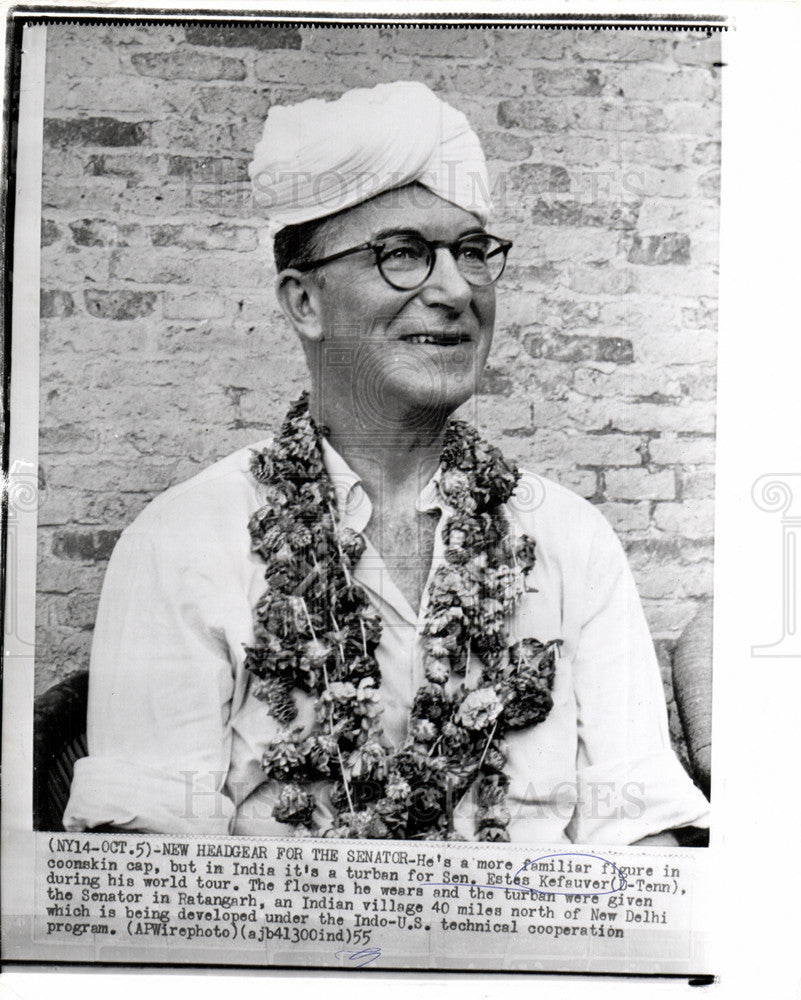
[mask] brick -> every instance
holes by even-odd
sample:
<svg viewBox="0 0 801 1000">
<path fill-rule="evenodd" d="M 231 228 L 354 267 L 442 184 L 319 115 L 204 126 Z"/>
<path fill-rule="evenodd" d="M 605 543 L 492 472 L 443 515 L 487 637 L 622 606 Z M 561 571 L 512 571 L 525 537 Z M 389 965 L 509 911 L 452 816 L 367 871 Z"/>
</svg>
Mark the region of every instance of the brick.
<svg viewBox="0 0 801 1000">
<path fill-rule="evenodd" d="M 69 246 L 63 249 L 55 247 L 43 248 L 41 255 L 41 266 L 42 282 L 45 286 L 58 287 L 65 289 L 79 285 L 105 282 L 107 278 L 109 253 L 102 247 L 79 247 Z"/>
<path fill-rule="evenodd" d="M 569 192 L 570 188 L 570 177 L 566 169 L 562 166 L 537 163 L 525 163 L 513 168 L 509 174 L 510 183 L 522 194 L 528 196 L 545 192 L 556 192 L 560 193 Z"/>
<path fill-rule="evenodd" d="M 117 246 L 129 247 L 144 244 L 142 227 L 137 224 L 119 224 L 98 218 L 92 219 L 88 218 L 69 223 L 69 227 L 72 237 L 72 241 L 79 246 L 94 247 Z"/>
<path fill-rule="evenodd" d="M 566 445 L 568 453 L 574 462 L 580 466 L 608 467 L 613 466 L 639 466 L 643 459 L 640 452 L 641 441 L 639 437 L 632 435 L 608 434 L 596 434 L 567 439 Z"/>
<path fill-rule="evenodd" d="M 53 555 L 61 558 L 79 561 L 96 561 L 108 559 L 119 536 L 119 532 L 100 529 L 96 530 L 65 530 L 56 532 L 53 538 L 52 549 Z"/>
<path fill-rule="evenodd" d="M 374 54 L 362 56 L 355 60 L 340 61 L 335 80 L 331 75 L 328 59 L 305 60 L 300 70 L 298 64 L 298 56 L 294 53 L 279 53 L 257 58 L 252 69 L 255 79 L 270 86 L 293 86 L 303 79 L 303 91 L 294 90 L 292 103 L 311 97 L 327 100 L 337 99 L 344 91 L 354 87 L 363 87 L 367 78 L 374 84 L 402 79 L 413 79 L 426 83 L 456 107 L 462 102 L 462 93 L 471 94 L 478 92 L 477 87 L 467 84 L 455 92 L 449 85 L 449 75 L 441 61 L 435 63 L 394 56 L 390 59 Z M 455 78 L 462 80 L 462 72 L 455 71 Z M 467 70 L 466 77 L 472 72 Z"/>
<path fill-rule="evenodd" d="M 637 291 L 644 296 L 674 296 L 687 299 L 705 297 L 717 297 L 719 282 L 717 269 L 709 265 L 704 266 L 698 265 L 690 267 L 671 264 L 659 268 L 637 268 L 635 274 L 631 277 L 630 288 Z"/>
<path fill-rule="evenodd" d="M 666 231 L 689 232 L 703 230 L 709 232 L 717 232 L 720 218 L 719 206 L 697 200 L 697 191 L 693 190 L 692 197 L 685 199 L 647 199 L 642 204 L 639 215 L 639 227 L 641 231 L 654 233 Z"/>
<path fill-rule="evenodd" d="M 654 511 L 654 523 L 656 527 L 663 531 L 679 534 L 690 538 L 712 538 L 714 526 L 714 500 L 692 499 L 681 503 L 656 503 Z"/>
<path fill-rule="evenodd" d="M 114 209 L 122 214 L 143 218 L 154 216 L 161 220 L 172 215 L 183 215 L 199 208 L 201 195 L 200 187 L 180 178 L 173 182 L 161 182 L 156 186 L 125 188 L 118 193 L 114 199 L 103 199 L 107 202 L 112 201 Z M 206 192 L 209 200 L 208 209 L 222 215 L 242 215 L 241 209 L 244 204 L 242 197 L 234 187 L 215 185 Z M 225 211 L 226 195 L 230 192 L 234 193 L 230 211 Z M 102 202 L 96 208 L 105 208 Z"/>
<path fill-rule="evenodd" d="M 125 155 L 103 154 L 93 154 L 86 159 L 84 169 L 86 175 L 92 177 L 124 177 L 129 184 L 142 182 L 146 178 L 158 173 L 160 169 L 159 158 L 154 155 L 145 155 L 137 151 Z"/>
<path fill-rule="evenodd" d="M 652 462 L 658 465 L 681 464 L 712 464 L 715 460 L 715 441 L 713 437 L 677 437 L 672 435 L 654 439 L 650 442 L 649 451 Z"/>
<path fill-rule="evenodd" d="M 538 321 L 565 329 L 590 326 L 597 324 L 600 316 L 600 303 L 591 300 L 563 299 L 544 297 L 540 300 L 537 316 Z"/>
<path fill-rule="evenodd" d="M 145 354 L 152 353 L 157 335 L 157 329 L 154 324 L 146 319 L 134 319 L 126 329 L 124 336 L 120 336 L 113 320 L 100 318 L 88 323 L 86 315 L 82 310 L 71 319 L 45 325 L 42 332 L 42 378 L 46 375 L 49 381 L 57 377 L 61 368 L 74 364 L 76 356 L 86 360 L 105 355 L 132 355 L 130 361 L 134 361 Z"/>
<path fill-rule="evenodd" d="M 524 287 L 527 292 L 532 292 L 538 289 L 552 290 L 557 285 L 561 269 L 552 262 L 547 262 L 542 264 L 522 265 L 508 264 L 502 279 L 504 283 L 503 287 Z M 531 305 L 526 298 L 516 303 L 522 307 L 518 311 L 521 323 L 528 321 L 536 308 L 537 298 L 533 297 Z M 513 300 L 511 296 L 503 296 L 498 303 L 498 310 L 504 310 L 513 305 Z M 515 300 L 519 299 L 522 293 L 518 292 L 515 296 Z"/>
<path fill-rule="evenodd" d="M 645 198 L 686 198 L 692 194 L 696 185 L 695 176 L 684 166 L 676 166 L 665 169 L 658 168 L 651 165 L 644 165 L 638 173 L 636 195 Z"/>
<path fill-rule="evenodd" d="M 715 474 L 713 469 L 691 469 L 683 468 L 680 473 L 680 490 L 682 499 L 686 501 L 691 500 L 713 499 L 715 495 Z"/>
<path fill-rule="evenodd" d="M 576 264 L 570 268 L 568 283 L 571 290 L 582 294 L 591 295 L 605 294 L 618 295 L 627 293 L 635 287 L 632 275 L 629 271 L 614 267 L 605 262 L 599 265 L 585 264 Z"/>
<path fill-rule="evenodd" d="M 513 385 L 512 379 L 507 375 L 499 371 L 491 366 L 487 366 L 481 374 L 480 379 L 479 391 L 483 394 L 507 394 L 511 389 Z"/>
<path fill-rule="evenodd" d="M 233 127 L 230 123 L 220 123 L 198 122 L 192 118 L 185 118 L 178 116 L 172 116 L 165 121 L 153 123 L 150 132 L 150 144 L 154 147 L 172 154 L 181 151 L 197 152 L 204 156 L 216 151 L 234 153 Z M 252 153 L 255 143 L 249 143 L 248 153 Z"/>
<path fill-rule="evenodd" d="M 720 190 L 721 178 L 719 169 L 707 173 L 698 179 L 698 186 L 699 190 L 705 197 L 712 198 L 716 200 L 720 198 Z"/>
<path fill-rule="evenodd" d="M 457 53 L 460 59 L 483 56 L 485 49 L 485 41 L 482 31 L 476 31 L 465 28 L 431 27 L 412 25 L 396 26 L 384 35 L 390 40 L 390 50 L 395 55 L 407 53 L 416 57 L 450 57 Z"/>
<path fill-rule="evenodd" d="M 707 329 L 716 330 L 718 323 L 718 311 L 715 304 L 709 300 L 702 300 L 696 305 L 682 308 L 681 313 L 682 325 L 692 329 Z"/>
<path fill-rule="evenodd" d="M 92 634 L 87 630 L 76 630 L 67 626 L 55 629 L 47 629 L 37 625 L 36 632 L 37 666 L 43 662 L 42 658 L 39 654 L 39 650 L 48 649 L 48 655 L 46 663 L 37 679 L 35 690 L 40 693 L 56 682 L 79 670 L 88 668 Z M 37 620 L 41 620 L 41 615 L 37 614 Z"/>
<path fill-rule="evenodd" d="M 482 136 L 482 147 L 487 159 L 495 159 L 513 161 L 517 162 L 528 159 L 532 155 L 533 147 L 531 142 L 525 138 L 501 132 L 493 132 Z"/>
<path fill-rule="evenodd" d="M 546 60 L 553 61 L 562 59 L 568 45 L 569 33 L 561 29 L 544 28 L 537 25 L 515 25 L 493 31 L 495 61 L 521 62 Z"/>
<path fill-rule="evenodd" d="M 559 361 L 575 362 L 591 360 L 596 361 L 609 361 L 621 364 L 627 364 L 633 362 L 633 351 L 631 342 L 621 338 L 598 337 L 577 335 L 565 335 L 553 332 L 530 333 L 525 337 L 524 344 L 526 351 L 534 358 L 549 358 Z"/>
<path fill-rule="evenodd" d="M 164 317 L 170 319 L 210 319 L 223 317 L 227 311 L 225 300 L 221 296 L 200 292 L 184 295 L 177 295 L 173 293 L 164 293 L 162 312 Z"/>
<path fill-rule="evenodd" d="M 594 471 L 586 470 L 569 470 L 559 473 L 558 479 L 560 483 L 586 499 L 596 502 L 599 496 L 599 488 L 597 475 Z"/>
<path fill-rule="evenodd" d="M 658 637 L 668 637 L 672 639 L 677 639 L 697 610 L 697 601 L 687 599 L 683 600 L 654 600 L 648 599 L 643 601 L 643 608 L 652 635 Z"/>
<path fill-rule="evenodd" d="M 60 148 L 44 144 L 42 151 L 42 162 L 43 178 L 54 176 L 62 181 L 71 178 L 82 178 L 84 173 L 84 160 L 86 156 L 85 150 L 79 147 L 72 149 Z"/>
<path fill-rule="evenodd" d="M 131 56 L 131 64 L 139 74 L 169 80 L 189 80 L 207 82 L 213 80 L 223 80 L 240 81 L 245 79 L 246 73 L 245 65 L 241 59 L 193 52 L 183 52 L 177 51 L 169 53 L 137 53 Z"/>
<path fill-rule="evenodd" d="M 106 494 L 116 491 L 152 495 L 162 491 L 174 482 L 173 474 L 176 464 L 175 459 L 157 460 L 148 458 L 130 449 L 124 456 L 116 457 L 114 462 L 106 462 L 100 472 L 95 459 L 76 457 L 66 466 L 52 465 L 49 478 L 55 489 L 65 485 L 71 488 L 79 488 L 88 493 Z M 172 393 L 143 392 L 140 386 L 130 394 L 138 396 L 139 407 L 117 388 L 114 402 L 122 402 L 126 407 L 125 423 L 120 426 L 121 433 L 129 429 L 133 420 L 139 418 L 141 413 L 152 400 L 159 403 Z M 87 546 L 91 543 L 76 541 L 63 544 L 71 551 L 82 545 Z M 96 533 L 92 531 L 80 532 L 65 532 L 93 538 Z M 116 536 L 118 532 L 96 532 L 102 536 Z M 166 416 L 170 415 L 169 407 L 165 407 L 164 412 Z"/>
<path fill-rule="evenodd" d="M 97 430 L 81 422 L 71 424 L 60 424 L 56 426 L 40 426 L 39 445 L 42 453 L 51 453 L 55 452 L 68 453 L 72 452 L 85 453 L 96 453 L 99 442 L 99 436 Z"/>
<path fill-rule="evenodd" d="M 713 563 L 713 543 L 711 539 L 685 539 L 678 537 L 655 537 L 655 536 L 631 541 L 627 546 L 627 551 L 632 568 L 638 572 L 656 564 L 665 564 L 671 562 L 688 564 Z"/>
<path fill-rule="evenodd" d="M 222 250 L 195 253 L 174 247 L 157 247 L 145 256 L 138 250 L 122 249 L 114 251 L 110 266 L 110 277 L 116 281 L 146 284 L 160 284 L 192 285 L 208 288 L 246 288 L 257 289 L 263 286 L 268 276 L 267 264 L 257 255 Z"/>
<path fill-rule="evenodd" d="M 683 104 L 675 104 L 666 106 L 665 111 L 669 131 L 674 135 L 683 134 L 708 137 L 719 133 L 721 120 L 720 106 L 717 102 L 699 106 L 691 103 Z"/>
<path fill-rule="evenodd" d="M 128 289 L 110 290 L 86 289 L 84 293 L 84 301 L 87 312 L 93 317 L 116 320 L 129 320 L 148 315 L 153 312 L 158 293 L 152 292 L 133 291 Z"/>
<path fill-rule="evenodd" d="M 716 380 L 717 372 L 715 362 L 703 364 L 699 363 L 681 369 L 681 386 L 684 397 L 701 401 L 707 401 L 713 405 L 716 395 Z"/>
<path fill-rule="evenodd" d="M 598 508 L 618 533 L 623 534 L 645 531 L 650 527 L 650 502 L 605 502 L 598 504 Z"/>
<path fill-rule="evenodd" d="M 68 594 L 75 592 L 80 585 L 88 590 L 99 591 L 102 581 L 104 569 L 98 566 L 80 566 L 73 563 L 51 559 L 50 543 L 42 546 L 37 568 L 37 588 L 38 592 Z"/>
<path fill-rule="evenodd" d="M 640 202 L 629 202 L 587 203 L 548 198 L 538 200 L 531 210 L 531 222 L 536 225 L 553 225 L 569 227 L 595 226 L 617 230 L 633 229 L 637 224 Z"/>
<path fill-rule="evenodd" d="M 686 264 L 690 262 L 690 238 L 686 234 L 676 233 L 664 233 L 646 237 L 643 243 L 643 237 L 638 233 L 634 233 L 627 254 L 627 258 L 630 263 L 650 265 L 675 264 Z"/>
<path fill-rule="evenodd" d="M 538 100 L 522 99 L 503 100 L 498 104 L 496 123 L 505 128 L 519 128 L 534 132 L 554 133 L 567 130 L 652 133 L 669 130 L 670 123 L 663 109 L 652 104 L 639 105 L 633 104 L 621 105 L 584 98 L 577 98 L 570 102 L 546 98 Z"/>
<path fill-rule="evenodd" d="M 47 491 L 45 501 L 41 502 L 37 515 L 39 528 L 51 526 L 62 528 L 66 525 L 74 526 L 98 525 L 105 528 L 122 528 L 131 522 L 142 508 L 144 501 L 138 496 L 131 494 L 88 494 L 81 489 L 72 489 L 62 486 L 57 489 Z M 63 463 L 65 459 L 62 454 L 52 453 L 44 458 L 48 471 L 52 463 Z M 108 450 L 107 441 L 98 441 L 97 450 Z M 37 580 L 38 589 L 54 589 L 54 585 L 47 585 Z M 44 546 L 43 558 L 49 556 L 50 546 L 48 541 Z M 64 589 L 70 591 L 76 588 L 74 581 Z M 51 560 L 55 566 L 64 566 Z"/>
<path fill-rule="evenodd" d="M 677 375 L 669 375 L 663 368 L 655 369 L 637 362 L 623 369 L 577 368 L 573 378 L 573 387 L 577 392 L 594 397 L 603 397 L 621 400 L 642 400 L 649 397 L 657 396 L 662 399 L 673 397 L 675 402 L 679 402 L 683 394 L 682 385 Z"/>
<path fill-rule="evenodd" d="M 140 146 L 148 140 L 148 125 L 144 123 L 123 121 L 109 117 L 90 117 L 75 119 L 46 119 L 44 123 L 44 142 L 59 148 L 78 146 L 119 147 Z"/>
<path fill-rule="evenodd" d="M 691 38 L 679 38 L 674 41 L 672 47 L 672 56 L 676 63 L 711 68 L 713 63 L 721 61 L 721 41 L 719 32 L 705 36 L 699 36 Z"/>
<path fill-rule="evenodd" d="M 641 465 L 642 459 L 637 449 L 641 443 L 639 437 L 614 434 L 594 434 L 570 433 L 561 429 L 548 429 L 539 426 L 536 431 L 527 430 L 526 433 L 532 436 L 536 457 L 539 462 L 553 463 L 562 460 L 572 466 L 599 468 L 610 466 L 634 466 Z"/>
<path fill-rule="evenodd" d="M 167 166 L 168 175 L 172 177 L 181 177 L 193 182 L 223 184 L 249 180 L 247 172 L 248 160 L 229 157 L 193 157 L 182 155 L 172 155 L 168 157 Z"/>
<path fill-rule="evenodd" d="M 638 360 L 645 363 L 678 364 L 703 364 L 716 362 L 717 354 L 717 336 L 713 331 L 678 329 L 678 325 L 660 329 L 637 327 L 636 348 Z M 670 329 L 670 337 L 665 337 L 665 329 Z M 666 269 L 659 269 L 658 274 L 662 274 Z"/>
<path fill-rule="evenodd" d="M 525 238 L 533 241 L 532 252 L 545 252 L 550 260 L 589 264 L 596 267 L 620 257 L 620 236 L 616 231 L 592 227 L 570 231 L 561 228 L 545 227 L 540 231 L 532 227 Z M 524 253 L 522 245 L 519 252 Z"/>
<path fill-rule="evenodd" d="M 43 218 L 41 222 L 41 247 L 49 246 L 59 240 L 61 236 L 61 231 L 55 222 L 51 220 Z"/>
<path fill-rule="evenodd" d="M 618 62 L 657 61 L 663 57 L 667 48 L 667 42 L 663 39 L 651 37 L 651 32 L 637 32 L 629 30 L 609 31 L 598 29 L 581 29 L 577 33 L 573 48 L 577 58 L 584 60 Z"/>
<path fill-rule="evenodd" d="M 40 318 L 64 317 L 72 315 L 75 311 L 75 305 L 72 295 L 66 291 L 50 289 L 42 289 L 40 293 Z"/>
<path fill-rule="evenodd" d="M 710 164 L 719 164 L 721 157 L 721 145 L 720 141 L 709 141 L 698 144 L 694 150 L 692 159 L 694 163 L 707 165 Z"/>
<path fill-rule="evenodd" d="M 537 462 L 535 471 L 540 475 L 553 480 L 578 494 L 586 499 L 592 499 L 597 496 L 598 488 L 597 474 L 591 470 L 584 470 L 546 464 Z M 526 459 L 521 459 L 524 468 L 528 464 Z"/>
<path fill-rule="evenodd" d="M 668 500 L 675 498 L 675 478 L 673 472 L 668 470 L 651 473 L 648 469 L 633 469 L 607 470 L 605 477 L 605 493 L 608 498 L 619 500 Z"/>
<path fill-rule="evenodd" d="M 206 114 L 219 114 L 227 117 L 240 116 L 263 122 L 267 115 L 272 103 L 280 103 L 289 95 L 276 94 L 271 87 L 269 92 L 262 87 L 249 89 L 230 87 L 201 87 L 197 95 L 202 111 Z"/>
<path fill-rule="evenodd" d="M 46 73 L 47 79 L 83 77 L 98 79 L 105 79 L 119 73 L 122 67 L 122 61 L 120 47 L 98 44 L 86 44 L 87 40 L 86 36 L 78 43 L 70 39 L 60 39 L 50 30 L 48 34 L 47 44 Z M 60 88 L 48 89 L 48 100 L 57 100 L 61 97 Z"/>
<path fill-rule="evenodd" d="M 666 431 L 714 433 L 715 417 L 713 408 L 706 403 L 685 400 L 679 405 L 665 405 L 661 403 L 632 403 L 618 408 L 615 414 L 614 425 L 616 429 L 626 431 Z"/>
<path fill-rule="evenodd" d="M 636 577 L 638 590 L 642 599 L 653 598 L 659 599 L 670 598 L 703 598 L 711 592 L 713 580 L 713 567 L 711 563 L 689 566 L 678 564 L 656 565 L 639 572 Z"/>
<path fill-rule="evenodd" d="M 283 328 L 287 322 L 282 310 L 278 304 L 275 295 L 270 288 L 268 292 L 263 286 L 263 289 L 249 290 L 245 293 L 237 293 L 237 319 L 245 326 L 255 323 L 262 329 L 278 330 Z"/>
<path fill-rule="evenodd" d="M 683 101 L 702 103 L 713 98 L 716 88 L 710 74 L 701 70 L 686 69 L 668 70 L 637 66 L 626 68 L 621 77 L 623 94 L 627 99 L 664 102 Z"/>
<path fill-rule="evenodd" d="M 697 146 L 696 139 L 666 135 L 658 135 L 653 137 L 644 138 L 638 137 L 624 137 L 616 150 L 617 155 L 622 163 L 637 165 L 661 167 L 686 167 L 691 158 L 691 153 Z"/>
<path fill-rule="evenodd" d="M 227 249 L 239 251 L 251 251 L 258 247 L 256 232 L 252 227 L 236 226 L 223 223 L 216 223 L 209 226 L 187 225 L 164 225 L 148 227 L 148 233 L 154 246 L 179 246 L 187 248 L 210 249 Z"/>
<path fill-rule="evenodd" d="M 375 52 L 382 43 L 386 46 L 386 40 L 393 29 L 369 25 L 357 29 L 327 25 L 302 30 L 302 48 L 305 55 L 340 54 L 350 55 L 356 53 Z"/>
<path fill-rule="evenodd" d="M 192 95 L 174 90 L 168 94 L 165 87 L 165 81 L 138 79 L 133 87 L 131 75 L 110 75 L 103 77 L 102 93 L 98 89 L 97 78 L 81 79 L 59 87 L 53 96 L 48 111 L 57 110 L 76 112 L 90 112 L 101 110 L 105 113 L 128 115 L 140 115 L 155 106 L 162 105 L 164 110 L 183 113 L 192 105 Z"/>
<path fill-rule="evenodd" d="M 84 593 L 79 593 L 65 597 L 58 595 L 50 595 L 45 604 L 46 613 L 43 617 L 48 627 L 63 627 L 78 631 L 92 628 L 94 624 L 97 610 L 98 596 Z"/>
<path fill-rule="evenodd" d="M 636 166 L 625 161 L 617 162 L 613 159 L 597 166 L 570 170 L 572 192 L 577 199 L 589 205 L 597 203 L 615 203 L 638 202 L 645 194 L 647 189 L 646 164 Z"/>
<path fill-rule="evenodd" d="M 190 24 L 185 27 L 186 42 L 192 45 L 209 47 L 246 48 L 262 51 L 278 49 L 301 49 L 301 36 L 299 31 L 291 26 L 262 24 L 256 25 L 218 25 Z"/>
</svg>

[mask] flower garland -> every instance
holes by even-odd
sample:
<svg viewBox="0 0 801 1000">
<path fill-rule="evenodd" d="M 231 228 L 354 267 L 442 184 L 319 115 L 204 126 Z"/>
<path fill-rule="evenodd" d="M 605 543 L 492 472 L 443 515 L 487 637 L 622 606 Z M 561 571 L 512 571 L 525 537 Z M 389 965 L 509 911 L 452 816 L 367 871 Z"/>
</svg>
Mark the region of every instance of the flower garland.
<svg viewBox="0 0 801 1000">
<path fill-rule="evenodd" d="M 486 841 L 509 841 L 505 733 L 538 724 L 549 714 L 559 639 L 544 643 L 529 638 L 510 645 L 505 623 L 524 589 L 524 576 L 535 562 L 535 542 L 523 535 L 513 548 L 504 507 L 516 485 L 520 474 L 466 422 L 450 421 L 441 458 L 440 494 L 453 511 L 444 529 L 445 561 L 430 581 L 422 638 L 425 681 L 414 695 L 408 736 L 398 749 L 388 747 L 381 728 L 380 672 L 376 656 L 382 629 L 380 617 L 351 575 L 366 546 L 362 535 L 336 524 L 334 489 L 323 463 L 321 441 L 325 431 L 311 420 L 306 393 L 293 404 L 273 445 L 252 455 L 251 472 L 265 490 L 265 501 L 249 522 L 253 551 L 265 561 L 268 588 L 255 609 L 255 645 L 246 648 L 246 666 L 253 677 L 253 690 L 288 732 L 266 748 L 262 764 L 267 776 L 284 784 L 274 809 L 274 818 L 310 832 L 316 801 L 308 785 L 322 779 L 334 784 L 329 798 L 336 818 L 326 837 L 462 839 L 453 829 L 453 805 L 477 781 L 476 838 Z M 314 696 L 316 725 L 305 739 L 301 727 L 289 729 L 297 713 L 293 688 Z M 447 691 L 450 676 L 464 676 L 472 652 L 482 663 L 478 684 Z"/>
</svg>

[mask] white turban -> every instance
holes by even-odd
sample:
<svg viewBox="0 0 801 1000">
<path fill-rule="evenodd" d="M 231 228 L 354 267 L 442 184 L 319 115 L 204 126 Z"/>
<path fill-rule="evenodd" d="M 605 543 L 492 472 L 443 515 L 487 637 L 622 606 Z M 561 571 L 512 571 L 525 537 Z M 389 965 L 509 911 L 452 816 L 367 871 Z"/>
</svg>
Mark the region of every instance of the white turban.
<svg viewBox="0 0 801 1000">
<path fill-rule="evenodd" d="M 275 224 L 282 226 L 310 221 L 352 206 L 388 190 L 417 181 L 436 194 L 474 214 L 485 225 L 491 208 L 485 159 L 478 139 L 463 114 L 444 102 L 421 82 L 401 81 L 348 91 L 333 103 L 314 98 L 291 106 L 272 106 L 249 168 L 255 202 Z"/>
</svg>

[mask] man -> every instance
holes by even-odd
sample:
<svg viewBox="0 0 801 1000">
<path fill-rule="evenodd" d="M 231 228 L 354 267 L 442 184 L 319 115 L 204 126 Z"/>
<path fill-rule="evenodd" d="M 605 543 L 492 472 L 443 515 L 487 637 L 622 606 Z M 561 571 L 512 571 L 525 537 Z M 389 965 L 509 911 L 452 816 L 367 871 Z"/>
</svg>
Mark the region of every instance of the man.
<svg viewBox="0 0 801 1000">
<path fill-rule="evenodd" d="M 273 440 L 241 450 L 155 500 L 123 535 L 109 565 L 97 619 L 90 674 L 89 757 L 78 762 L 65 820 L 67 829 L 99 828 L 160 832 L 626 843 L 655 837 L 674 844 L 673 829 L 706 825 L 706 804 L 671 751 L 660 678 L 648 630 L 620 544 L 599 512 L 560 486 L 514 469 L 470 428 L 448 418 L 474 394 L 492 342 L 496 288 L 511 242 L 488 233 L 488 186 L 482 149 L 464 117 L 421 84 L 401 82 L 271 110 L 251 168 L 256 198 L 281 228 L 275 239 L 278 298 L 304 349 L 312 385 Z"/>
</svg>

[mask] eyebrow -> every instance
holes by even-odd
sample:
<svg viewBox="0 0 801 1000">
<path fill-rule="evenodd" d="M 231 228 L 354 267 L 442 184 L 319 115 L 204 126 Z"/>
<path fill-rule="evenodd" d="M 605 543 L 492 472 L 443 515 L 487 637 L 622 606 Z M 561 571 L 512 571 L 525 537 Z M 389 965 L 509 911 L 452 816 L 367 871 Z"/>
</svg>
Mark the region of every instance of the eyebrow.
<svg viewBox="0 0 801 1000">
<path fill-rule="evenodd" d="M 415 236 L 425 240 L 426 238 L 419 230 L 412 228 L 389 228 L 378 232 L 371 237 L 372 240 L 378 240 L 397 235 L 406 235 Z M 473 235 L 488 235 L 485 229 L 479 226 L 477 226 L 463 231 L 454 238 L 457 240 Z"/>
</svg>

